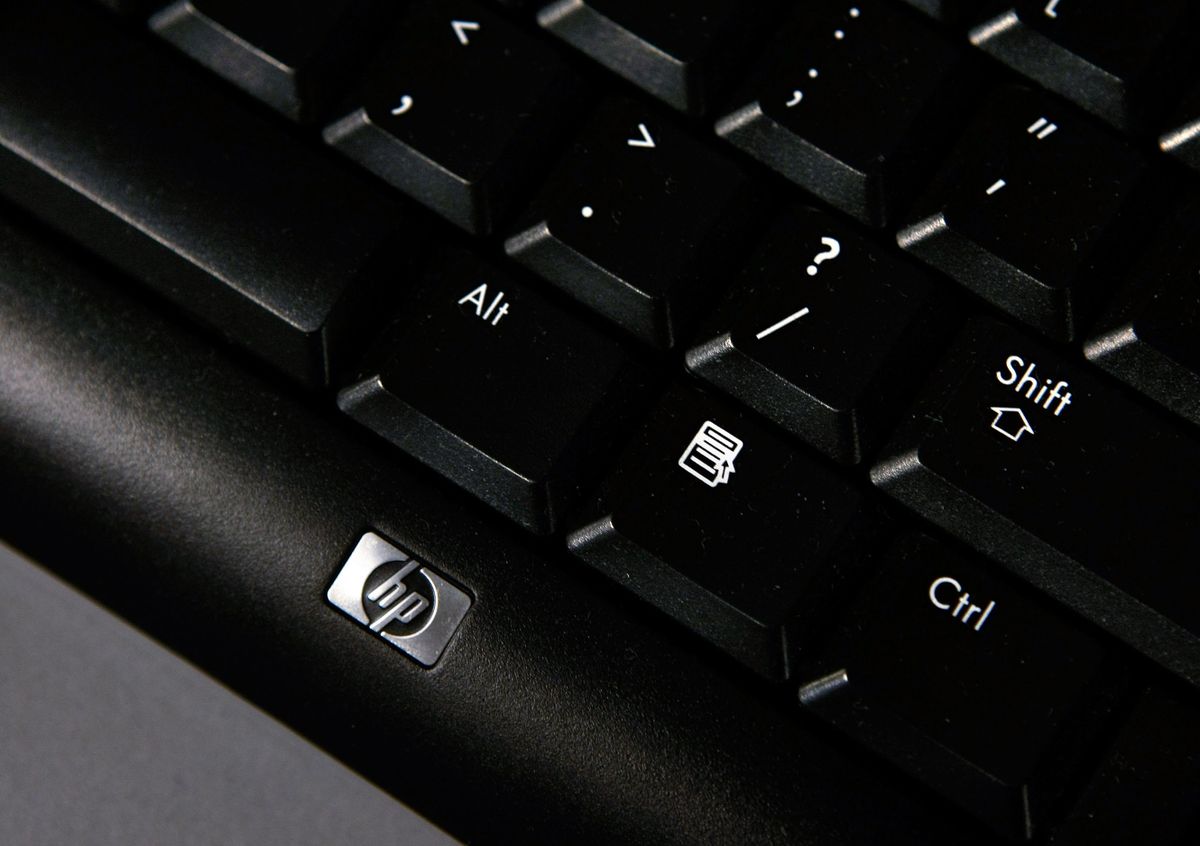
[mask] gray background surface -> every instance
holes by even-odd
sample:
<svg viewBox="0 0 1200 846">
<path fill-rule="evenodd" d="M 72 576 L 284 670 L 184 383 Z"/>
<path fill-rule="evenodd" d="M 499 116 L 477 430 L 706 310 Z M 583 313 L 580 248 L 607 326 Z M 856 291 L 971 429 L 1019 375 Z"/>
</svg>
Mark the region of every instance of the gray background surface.
<svg viewBox="0 0 1200 846">
<path fill-rule="evenodd" d="M 228 690 L 31 563 L 0 544 L 0 843 L 10 846 L 59 846 L 76 843 L 92 846 L 190 846 L 194 844 L 403 844 L 407 846 L 455 846 L 451 838 Z"/>
</svg>

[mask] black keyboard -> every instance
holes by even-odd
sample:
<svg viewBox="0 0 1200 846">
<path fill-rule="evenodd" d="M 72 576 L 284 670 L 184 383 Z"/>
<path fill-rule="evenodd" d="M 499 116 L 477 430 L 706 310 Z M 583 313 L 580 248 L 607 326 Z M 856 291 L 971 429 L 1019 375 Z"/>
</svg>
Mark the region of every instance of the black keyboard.
<svg viewBox="0 0 1200 846">
<path fill-rule="evenodd" d="M 332 0 L 314 4 L 259 0 L 42 0 L 6 10 L 0 28 L 0 472 L 9 500 L 0 533 L 469 843 L 1200 843 L 1200 9 L 1182 0 L 743 2 L 736 0 Z"/>
</svg>

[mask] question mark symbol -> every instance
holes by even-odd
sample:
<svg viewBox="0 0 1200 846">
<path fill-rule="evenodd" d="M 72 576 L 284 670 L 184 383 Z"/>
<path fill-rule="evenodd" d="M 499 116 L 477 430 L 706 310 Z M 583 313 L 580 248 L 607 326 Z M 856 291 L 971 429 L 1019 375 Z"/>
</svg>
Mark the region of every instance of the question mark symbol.
<svg viewBox="0 0 1200 846">
<path fill-rule="evenodd" d="M 817 254 L 813 259 L 813 263 L 807 267 L 807 274 L 810 276 L 816 276 L 818 272 L 818 267 L 822 262 L 833 259 L 840 255 L 841 250 L 839 241 L 830 237 L 822 237 L 821 242 L 827 249 Z"/>
</svg>

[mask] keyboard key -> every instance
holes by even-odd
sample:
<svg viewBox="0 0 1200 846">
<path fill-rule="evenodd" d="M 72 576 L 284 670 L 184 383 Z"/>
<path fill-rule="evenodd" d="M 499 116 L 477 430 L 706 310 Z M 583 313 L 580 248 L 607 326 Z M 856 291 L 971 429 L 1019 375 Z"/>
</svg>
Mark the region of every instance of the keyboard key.
<svg viewBox="0 0 1200 846">
<path fill-rule="evenodd" d="M 958 108 L 955 82 L 961 77 L 960 50 L 941 37 L 924 19 L 890 3 L 869 1 L 854 5 L 838 0 L 805 3 L 736 98 L 737 108 L 716 123 L 716 133 L 825 201 L 871 226 L 883 226 L 900 204 L 907 204 L 937 163 L 947 140 L 953 137 Z"/>
<path fill-rule="evenodd" d="M 622 417 L 636 412 L 639 381 L 633 360 L 615 343 L 521 282 L 466 254 L 436 261 L 424 282 L 404 300 L 398 318 L 375 345 L 358 382 L 339 393 L 341 410 L 526 528 L 541 533 L 552 531 L 598 459 L 613 451 L 612 440 Z"/>
<path fill-rule="evenodd" d="M 681 110 L 702 114 L 714 90 L 719 90 L 749 40 L 754 25 L 764 18 L 767 4 L 746 4 L 737 0 L 667 0 L 648 4 L 640 0 L 557 0 L 539 12 L 538 21 L 546 29 L 657 98 Z"/>
<path fill-rule="evenodd" d="M 524 219 L 520 232 L 506 241 L 506 252 L 585 304 L 647 342 L 665 347 L 672 346 L 692 315 L 706 303 L 713 283 L 718 280 L 756 221 L 748 201 L 750 185 L 738 169 L 652 111 L 632 102 L 616 100 L 604 103 L 566 158 L 560 163 Z"/>
<path fill-rule="evenodd" d="M 1115 846 L 1135 843 L 1141 846 L 1169 846 L 1196 842 L 1184 836 L 1193 824 L 1200 824 L 1200 709 L 1156 688 L 1143 693 L 1128 721 L 1064 823 L 1056 829 L 1049 842 L 1055 846 Z"/>
<path fill-rule="evenodd" d="M 995 559 L 1193 684 L 1200 684 L 1200 572 L 1195 563 L 1200 552 L 1200 441 L 1170 420 L 1132 402 L 1088 367 L 1064 358 L 1013 329 L 978 320 L 960 339 L 907 423 L 903 425 L 872 472 L 873 482 L 897 499 Z"/>
<path fill-rule="evenodd" d="M 189 56 L 275 110 L 299 122 L 314 119 L 355 67 L 355 58 L 370 45 L 370 35 L 382 20 L 380 0 L 325 0 L 315 3 L 296 3 L 289 0 L 178 0 L 151 18 L 151 28 Z"/>
<path fill-rule="evenodd" d="M 567 536 L 570 551 L 755 671 L 771 678 L 787 678 L 794 649 L 825 622 L 837 587 L 870 532 L 861 495 L 831 471 L 799 452 L 740 408 L 686 385 L 678 385 L 667 394 L 621 459 L 591 511 L 595 519 Z"/>
<path fill-rule="evenodd" d="M 1197 223 L 1200 204 L 1193 202 L 1174 215 L 1137 265 L 1111 313 L 1102 321 L 1100 331 L 1083 347 L 1088 358 L 1118 378 L 1192 422 L 1200 425 L 1200 286 L 1196 285 L 1200 266 L 1200 227 Z"/>
<path fill-rule="evenodd" d="M 399 34 L 380 50 L 380 58 L 354 100 L 360 106 L 325 130 L 326 141 L 417 200 L 468 231 L 484 234 L 510 211 L 515 196 L 533 188 L 523 183 L 562 130 L 570 128 L 571 103 L 579 97 L 573 76 L 552 51 L 492 12 L 471 3 L 458 3 L 452 10 L 427 2 L 402 21 Z"/>
<path fill-rule="evenodd" d="M 115 30 L 100 14 L 47 0 L 8 15 L 0 33 L 0 194 L 35 212 L 203 322 L 305 383 L 322 386 L 353 344 L 361 320 L 371 320 L 356 304 L 386 301 L 387 292 L 400 286 L 419 235 L 409 220 L 382 197 L 239 103 L 194 70 Z"/>
<path fill-rule="evenodd" d="M 1187 54 L 1195 49 L 1194 38 L 1189 32 L 1194 18 L 1186 0 L 1162 0 L 1150 4 L 1137 0 L 1090 0 L 1086 3 L 1063 0 L 1018 0 L 1007 9 L 970 31 L 972 43 L 1022 74 L 1119 127 L 1133 129 L 1158 112 L 1178 86 Z"/>
<path fill-rule="evenodd" d="M 879 249 L 828 214 L 806 209 L 789 213 L 774 225 L 727 301 L 705 325 L 704 341 L 690 350 L 685 358 L 691 371 L 839 461 L 857 464 L 883 433 L 882 424 L 896 412 L 896 401 L 928 373 L 930 347 L 937 344 L 936 322 L 931 309 L 932 285 L 919 271 Z"/>
<path fill-rule="evenodd" d="M 1091 126 L 1085 119 L 1047 95 L 1017 88 L 1004 88 L 990 98 L 920 202 L 896 238 L 901 246 L 974 292 L 1028 324 L 1053 337 L 1071 339 L 1128 262 L 1122 228 L 1136 218 L 1134 195 L 1143 178 L 1143 162 L 1122 142 Z"/>
<path fill-rule="evenodd" d="M 1103 645 L 1047 601 L 985 566 L 925 537 L 910 536 L 900 541 L 886 558 L 882 571 L 864 590 L 808 672 L 798 695 L 806 708 L 872 748 L 1009 837 L 1027 839 L 1041 825 L 1046 807 L 1059 797 L 1066 773 L 1048 764 L 1076 744 L 1069 735 L 1089 734 L 1104 713 L 1088 711 L 1112 669 Z"/>
</svg>

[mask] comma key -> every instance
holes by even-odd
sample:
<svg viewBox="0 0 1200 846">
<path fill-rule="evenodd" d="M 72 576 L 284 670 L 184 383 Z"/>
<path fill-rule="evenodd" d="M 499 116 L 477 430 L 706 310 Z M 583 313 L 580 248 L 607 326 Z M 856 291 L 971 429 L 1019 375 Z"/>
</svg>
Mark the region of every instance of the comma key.
<svg viewBox="0 0 1200 846">
<path fill-rule="evenodd" d="M 967 328 L 907 421 L 903 423 L 871 474 L 876 485 L 1192 683 L 1200 685 L 1200 571 L 1194 564 L 1200 556 L 1200 442 L 1173 419 L 1131 400 L 1085 364 L 1066 359 L 1014 329 L 980 319 Z M 1059 392 L 1055 402 L 1039 396 Z"/>
<path fill-rule="evenodd" d="M 1026 837 L 1041 824 L 1043 809 L 1057 798 L 1072 767 L 1063 767 L 1062 751 L 1090 738 L 1098 719 L 1105 717 L 1101 693 L 1116 668 L 1103 637 L 1070 621 L 1048 601 L 978 558 L 957 553 L 928 537 L 913 535 L 900 540 L 885 557 L 883 568 L 851 606 L 840 627 L 805 673 L 799 696 L 802 705 L 897 764 L 988 823 L 1001 834 Z"/>
</svg>

